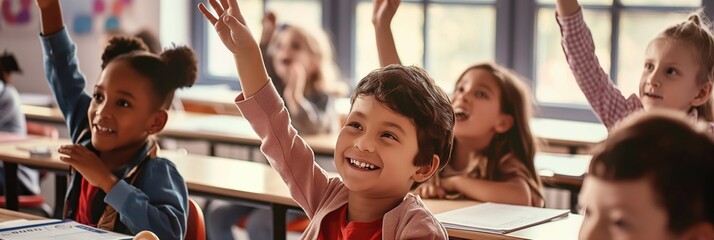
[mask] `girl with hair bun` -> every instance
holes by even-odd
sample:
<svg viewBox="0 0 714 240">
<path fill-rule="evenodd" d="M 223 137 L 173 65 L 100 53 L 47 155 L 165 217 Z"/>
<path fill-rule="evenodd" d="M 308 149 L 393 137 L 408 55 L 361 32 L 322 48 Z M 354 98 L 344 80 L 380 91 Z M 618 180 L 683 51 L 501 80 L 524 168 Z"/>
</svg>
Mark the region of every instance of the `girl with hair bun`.
<svg viewBox="0 0 714 240">
<path fill-rule="evenodd" d="M 84 92 L 86 81 L 78 66 L 76 48 L 63 24 L 59 0 L 36 0 L 41 16 L 41 40 L 44 52 L 45 68 L 47 78 L 66 121 L 73 144 L 60 147 L 61 160 L 71 165 L 70 180 L 64 206 L 64 218 L 100 228 L 122 233 L 135 234 L 145 230 L 153 232 L 161 239 L 183 239 L 186 230 L 188 210 L 188 196 L 186 184 L 173 163 L 168 159 L 157 157 L 158 145 L 151 136 L 164 128 L 168 118 L 168 109 L 176 89 L 191 86 L 195 83 L 197 74 L 197 61 L 194 52 L 189 47 L 176 47 L 166 50 L 159 55 L 150 53 L 145 45 L 135 37 L 118 37 L 111 39 L 102 56 L 102 71 L 91 95 Z"/>
<path fill-rule="evenodd" d="M 557 20 L 561 28 L 562 44 L 568 63 L 578 84 L 598 117 L 609 130 L 624 118 L 640 110 L 649 111 L 656 108 L 663 108 L 686 112 L 693 121 L 699 120 L 708 122 L 708 131 L 714 134 L 714 109 L 712 105 L 712 86 L 714 82 L 714 36 L 710 31 L 708 21 L 701 10 L 691 14 L 687 20 L 667 28 L 650 42 L 645 53 L 645 59 L 639 87 L 639 96 L 633 95 L 625 98 L 599 64 L 598 60 L 594 52 L 595 48 L 591 34 L 583 19 L 583 14 L 577 0 L 557 0 Z"/>
</svg>

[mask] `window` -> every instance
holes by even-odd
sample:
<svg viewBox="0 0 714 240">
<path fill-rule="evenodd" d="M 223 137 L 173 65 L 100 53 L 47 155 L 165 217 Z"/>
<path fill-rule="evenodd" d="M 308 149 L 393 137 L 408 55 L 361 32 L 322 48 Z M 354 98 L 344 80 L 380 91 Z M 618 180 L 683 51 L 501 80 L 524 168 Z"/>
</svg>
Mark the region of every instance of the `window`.
<svg viewBox="0 0 714 240">
<path fill-rule="evenodd" d="M 492 61 L 513 69 L 525 77 L 530 84 L 539 109 L 539 117 L 561 118 L 575 120 L 597 121 L 586 100 L 574 80 L 560 45 L 561 36 L 555 17 L 555 0 L 403 0 L 392 23 L 397 49 L 404 64 L 423 66 L 447 93 L 451 92 L 458 77 L 469 65 L 484 61 Z M 693 10 L 702 6 L 714 9 L 714 0 L 580 0 L 586 21 L 593 34 L 597 55 L 604 70 L 611 75 L 622 92 L 627 95 L 637 92 L 645 48 L 651 39 L 667 26 L 683 20 Z M 271 9 L 277 13 L 279 22 L 287 22 L 310 27 L 322 27 L 329 33 L 335 47 L 337 61 L 342 72 L 352 85 L 379 66 L 372 21 L 372 0 L 241 0 L 240 4 L 255 37 L 260 37 L 263 9 Z M 223 83 L 238 88 L 232 57 L 223 48 L 215 33 L 206 30 L 209 24 L 194 10 L 194 44 L 201 58 L 201 83 Z"/>
<path fill-rule="evenodd" d="M 276 12 L 278 24 L 287 22 L 303 26 L 322 26 L 322 12 L 321 1 L 315 0 L 242 0 L 239 2 L 241 10 L 256 41 L 260 40 L 262 29 L 262 18 L 265 10 L 270 10 Z M 224 46 L 217 34 L 212 30 L 212 26 L 198 13 L 194 13 L 194 24 L 202 24 L 201 31 L 204 34 L 197 34 L 194 38 L 194 45 L 197 49 L 201 49 L 203 54 L 199 54 L 201 61 L 200 78 L 198 83 L 209 84 L 227 84 L 237 89 L 239 86 L 235 66 L 232 55 Z M 206 1 L 202 1 L 208 6 L 210 6 Z M 294 11 L 294 9 L 300 9 L 300 11 Z"/>
<path fill-rule="evenodd" d="M 403 64 L 425 67 L 438 84 L 447 92 L 451 92 L 458 77 L 469 66 L 481 61 L 494 61 L 495 53 L 496 29 L 496 12 L 494 1 L 464 0 L 441 1 L 428 0 L 426 1 L 403 1 L 400 6 L 392 23 L 392 27 L 398 52 Z M 356 8 L 355 59 L 355 81 L 367 75 L 370 71 L 379 67 L 374 29 L 371 21 L 372 17 L 373 5 L 372 1 L 359 1 Z"/>
</svg>

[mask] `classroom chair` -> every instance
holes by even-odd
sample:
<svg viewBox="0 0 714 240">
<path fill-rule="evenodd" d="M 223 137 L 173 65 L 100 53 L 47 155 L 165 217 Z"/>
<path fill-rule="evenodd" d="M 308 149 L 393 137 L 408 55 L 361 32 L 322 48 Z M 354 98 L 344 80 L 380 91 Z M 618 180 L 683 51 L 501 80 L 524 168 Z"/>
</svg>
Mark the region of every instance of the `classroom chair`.
<svg viewBox="0 0 714 240">
<path fill-rule="evenodd" d="M 47 217 L 52 217 L 52 209 L 45 201 L 42 195 L 19 195 L 18 198 L 19 207 L 27 209 L 35 209 L 40 211 Z M 27 134 L 30 135 L 43 136 L 55 139 L 59 139 L 59 132 L 57 128 L 48 124 L 44 124 L 33 122 L 26 122 Z M 4 196 L 0 196 L 0 207 L 6 207 L 6 199 Z M 44 178 L 46 173 L 42 170 L 40 173 L 40 179 Z"/>
<path fill-rule="evenodd" d="M 200 207 L 194 200 L 189 198 L 189 212 L 188 216 L 187 229 L 185 237 L 186 240 L 206 240 L 206 232 L 204 216 L 202 211 Z"/>
</svg>

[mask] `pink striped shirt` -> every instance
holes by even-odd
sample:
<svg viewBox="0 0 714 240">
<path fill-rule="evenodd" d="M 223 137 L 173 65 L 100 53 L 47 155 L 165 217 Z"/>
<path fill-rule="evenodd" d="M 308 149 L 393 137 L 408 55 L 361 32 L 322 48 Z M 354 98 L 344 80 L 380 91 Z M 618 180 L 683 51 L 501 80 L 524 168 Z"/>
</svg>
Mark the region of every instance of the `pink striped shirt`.
<svg viewBox="0 0 714 240">
<path fill-rule="evenodd" d="M 579 86 L 597 115 L 609 131 L 620 121 L 634 112 L 642 110 L 643 106 L 638 96 L 633 94 L 628 97 L 623 96 L 621 92 L 600 65 L 595 52 L 595 48 L 592 36 L 590 31 L 583 19 L 582 11 L 578 11 L 577 13 L 570 16 L 557 16 L 556 18 L 561 30 L 562 40 L 562 46 L 571 70 Z M 695 121 L 698 119 L 698 113 L 695 109 L 689 112 L 689 117 Z M 714 133 L 714 123 L 707 121 L 707 127 L 710 133 Z"/>
</svg>

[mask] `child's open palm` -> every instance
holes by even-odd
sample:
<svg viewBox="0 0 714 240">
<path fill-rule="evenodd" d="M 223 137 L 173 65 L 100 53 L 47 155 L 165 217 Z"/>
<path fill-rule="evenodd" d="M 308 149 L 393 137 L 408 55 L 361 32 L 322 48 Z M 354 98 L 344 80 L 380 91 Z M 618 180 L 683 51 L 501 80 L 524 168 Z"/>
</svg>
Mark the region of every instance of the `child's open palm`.
<svg viewBox="0 0 714 240">
<path fill-rule="evenodd" d="M 199 3 L 199 9 L 205 17 L 214 27 L 224 45 L 234 54 L 238 53 L 248 45 L 256 45 L 242 15 L 236 0 L 221 0 L 220 3 L 216 0 L 209 0 L 209 3 L 216 12 L 217 16 L 214 16 L 203 3 Z"/>
</svg>

